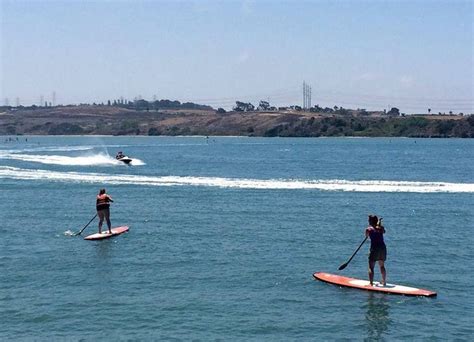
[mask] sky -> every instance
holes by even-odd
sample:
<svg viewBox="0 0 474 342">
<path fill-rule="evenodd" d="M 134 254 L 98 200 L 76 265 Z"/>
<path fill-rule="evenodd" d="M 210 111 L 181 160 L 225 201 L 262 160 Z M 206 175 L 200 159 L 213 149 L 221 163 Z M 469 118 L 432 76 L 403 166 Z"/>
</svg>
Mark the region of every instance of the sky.
<svg viewBox="0 0 474 342">
<path fill-rule="evenodd" d="M 42 100 L 58 104 L 100 103 L 119 98 L 167 99 L 193 102 L 230 109 L 237 100 L 257 104 L 262 99 L 276 106 L 303 105 L 303 81 L 312 87 L 312 104 L 324 107 L 364 108 L 368 110 L 381 110 L 396 107 L 405 113 L 450 112 L 474 113 L 474 31 L 474 1 L 449 0 L 347 1 L 139 1 L 19 1 L 0 0 L 1 39 L 0 104 L 21 105 L 39 104 Z"/>
</svg>

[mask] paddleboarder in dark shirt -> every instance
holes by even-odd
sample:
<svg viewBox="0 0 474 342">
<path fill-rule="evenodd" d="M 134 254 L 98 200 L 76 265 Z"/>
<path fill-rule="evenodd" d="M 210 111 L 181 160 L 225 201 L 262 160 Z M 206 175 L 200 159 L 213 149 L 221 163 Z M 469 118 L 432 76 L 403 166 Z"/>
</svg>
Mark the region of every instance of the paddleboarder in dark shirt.
<svg viewBox="0 0 474 342">
<path fill-rule="evenodd" d="M 111 228 L 110 213 L 109 206 L 110 208 L 110 202 L 113 202 L 112 198 L 107 194 L 106 193 L 106 189 L 100 189 L 98 196 L 97 194 L 96 205 L 97 213 L 99 217 L 99 225 L 98 223 L 99 234 L 103 233 L 101 231 L 104 219 L 104 217 L 106 221 L 108 226 L 109 234 L 112 234 Z"/>
<path fill-rule="evenodd" d="M 368 270 L 370 285 L 373 286 L 374 270 L 375 262 L 378 262 L 380 270 L 382 277 L 382 285 L 385 286 L 386 284 L 386 270 L 384 264 L 386 257 L 386 246 L 384 242 L 383 234 L 385 233 L 385 228 L 381 225 L 382 218 L 379 220 L 377 216 L 373 215 L 369 215 L 368 222 L 369 220 L 369 226 L 366 228 L 365 233 L 366 237 L 370 237 L 371 243 L 369 256 L 368 260 L 369 266 L 369 270 Z"/>
</svg>

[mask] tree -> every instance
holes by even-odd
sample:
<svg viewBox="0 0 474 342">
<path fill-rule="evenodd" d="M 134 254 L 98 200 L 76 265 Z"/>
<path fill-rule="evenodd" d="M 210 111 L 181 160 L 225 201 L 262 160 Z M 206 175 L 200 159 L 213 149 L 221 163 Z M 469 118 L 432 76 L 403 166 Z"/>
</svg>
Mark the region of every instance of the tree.
<svg viewBox="0 0 474 342">
<path fill-rule="evenodd" d="M 234 108 L 233 106 L 233 110 L 239 112 L 244 111 L 245 107 L 245 103 L 238 101 L 236 101 L 236 104 Z"/>
<path fill-rule="evenodd" d="M 148 134 L 150 136 L 154 136 L 161 135 L 161 133 L 159 129 L 155 127 L 151 127 L 150 129 L 149 127 Z"/>
<path fill-rule="evenodd" d="M 264 111 L 269 109 L 270 105 L 269 102 L 261 100 L 258 107 L 259 110 L 264 110 Z"/>
<path fill-rule="evenodd" d="M 222 114 L 226 113 L 226 110 L 222 108 L 218 108 L 217 111 L 217 113 Z"/>
<path fill-rule="evenodd" d="M 161 99 L 163 100 L 155 101 L 154 104 L 155 108 L 174 109 L 176 109 L 180 108 L 181 104 L 178 100 L 173 101 L 166 99 Z"/>
<path fill-rule="evenodd" d="M 349 110 L 346 109 L 342 107 L 340 107 L 338 111 L 339 114 L 344 115 L 346 116 L 350 114 Z"/>
<path fill-rule="evenodd" d="M 138 110 L 147 110 L 149 108 L 149 104 L 148 101 L 141 99 L 139 99 L 135 101 L 135 109 Z"/>
<path fill-rule="evenodd" d="M 431 108 L 428 108 L 428 112 L 430 115 L 431 111 Z"/>
<path fill-rule="evenodd" d="M 398 108 L 394 107 L 393 106 L 389 112 L 387 112 L 387 115 L 399 116 L 400 114 L 400 112 Z"/>
<path fill-rule="evenodd" d="M 469 115 L 467 119 L 467 121 L 471 127 L 474 127 L 474 115 Z"/>
<path fill-rule="evenodd" d="M 233 111 L 243 111 L 247 112 L 248 111 L 252 111 L 256 108 L 251 103 L 247 103 L 239 101 L 236 101 L 236 105 L 233 109 L 235 110 Z"/>
</svg>

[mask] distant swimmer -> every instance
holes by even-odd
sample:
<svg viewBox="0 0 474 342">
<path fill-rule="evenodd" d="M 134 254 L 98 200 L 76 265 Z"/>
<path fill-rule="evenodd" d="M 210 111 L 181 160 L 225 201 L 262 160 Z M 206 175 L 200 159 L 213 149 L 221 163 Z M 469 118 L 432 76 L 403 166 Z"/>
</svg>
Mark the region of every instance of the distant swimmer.
<svg viewBox="0 0 474 342">
<path fill-rule="evenodd" d="M 369 225 L 366 229 L 365 234 L 366 238 L 370 236 L 371 243 L 369 256 L 368 260 L 369 266 L 368 272 L 370 285 L 374 286 L 373 285 L 374 274 L 374 270 L 375 262 L 378 262 L 380 270 L 382 277 L 382 285 L 386 286 L 386 270 L 384 264 L 386 257 L 387 252 L 386 247 L 384 240 L 383 234 L 385 234 L 385 229 L 382 225 L 382 218 L 378 219 L 378 217 L 374 215 L 369 215 L 368 219 Z"/>
<path fill-rule="evenodd" d="M 113 202 L 112 198 L 107 194 L 106 193 L 106 189 L 100 189 L 98 196 L 97 194 L 96 205 L 97 213 L 99 217 L 99 222 L 98 226 L 99 234 L 101 234 L 102 226 L 105 217 L 108 226 L 109 234 L 112 234 L 111 228 L 110 213 L 110 202 Z"/>
</svg>

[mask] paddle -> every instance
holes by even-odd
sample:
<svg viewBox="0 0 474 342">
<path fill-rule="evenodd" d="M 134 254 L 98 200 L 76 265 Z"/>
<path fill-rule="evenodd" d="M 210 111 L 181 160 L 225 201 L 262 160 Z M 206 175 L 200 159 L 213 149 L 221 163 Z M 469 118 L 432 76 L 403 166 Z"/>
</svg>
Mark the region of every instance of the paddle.
<svg viewBox="0 0 474 342">
<path fill-rule="evenodd" d="M 88 224 L 84 226 L 79 232 L 74 234 L 74 236 L 76 236 L 81 235 L 81 234 L 89 225 L 97 216 L 97 212 L 92 219 L 87 223 Z"/>
<path fill-rule="evenodd" d="M 365 238 L 359 246 L 355 251 L 348 261 L 340 266 L 338 267 L 340 268 L 337 269 L 342 270 L 347 267 L 347 266 L 359 250 L 365 242 L 367 240 L 368 236 L 365 237 Z"/>
</svg>

